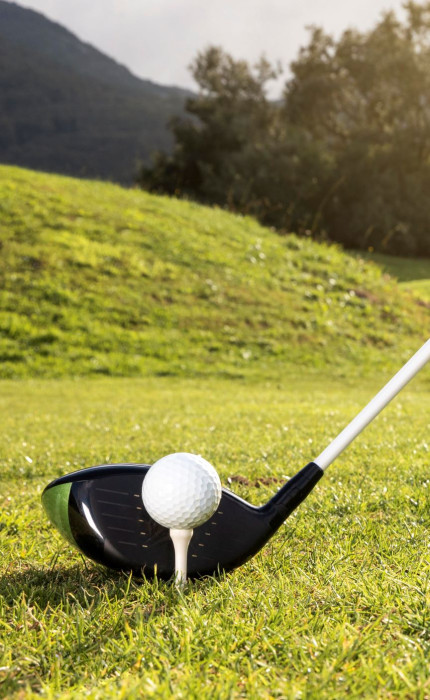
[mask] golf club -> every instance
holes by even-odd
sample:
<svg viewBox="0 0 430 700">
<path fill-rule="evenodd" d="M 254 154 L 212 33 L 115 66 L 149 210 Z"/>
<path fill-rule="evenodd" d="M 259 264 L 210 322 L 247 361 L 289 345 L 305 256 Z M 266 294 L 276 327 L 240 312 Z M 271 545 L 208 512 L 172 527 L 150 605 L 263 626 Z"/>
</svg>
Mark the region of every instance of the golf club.
<svg viewBox="0 0 430 700">
<path fill-rule="evenodd" d="M 42 501 L 48 517 L 66 539 L 92 560 L 113 569 L 130 571 L 148 577 L 172 578 L 175 569 L 173 546 L 168 529 L 156 523 L 145 510 L 142 499 L 142 483 L 150 466 L 145 464 L 113 464 L 87 468 L 59 478 L 49 484 L 42 493 Z M 317 457 L 294 476 L 263 506 L 255 507 L 223 487 L 219 507 L 208 521 L 195 529 L 188 551 L 188 578 L 196 578 L 234 569 L 247 561 L 261 549 L 295 508 L 303 501 L 323 475 L 325 470 L 336 458 L 422 368 L 430 359 L 430 338 L 370 402 Z"/>
</svg>

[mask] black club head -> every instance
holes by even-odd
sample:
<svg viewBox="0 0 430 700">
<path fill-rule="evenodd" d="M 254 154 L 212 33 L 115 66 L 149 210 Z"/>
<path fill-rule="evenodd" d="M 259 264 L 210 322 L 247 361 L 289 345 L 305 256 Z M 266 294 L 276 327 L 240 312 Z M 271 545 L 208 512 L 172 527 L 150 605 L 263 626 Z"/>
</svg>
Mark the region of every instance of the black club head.
<svg viewBox="0 0 430 700">
<path fill-rule="evenodd" d="M 156 575 L 164 579 L 172 578 L 174 571 L 174 550 L 168 530 L 155 522 L 147 513 L 142 502 L 142 484 L 150 465 L 142 464 L 112 464 L 85 469 L 60 478 L 50 483 L 43 492 L 42 501 L 49 518 L 66 539 L 92 560 L 114 569 L 132 571 L 147 578 Z M 188 550 L 188 577 L 195 578 L 233 569 L 247 561 L 265 544 L 289 514 L 306 496 L 322 475 L 322 469 L 311 463 L 294 477 L 264 506 L 257 508 L 224 488 L 218 509 L 208 521 L 195 529 Z"/>
</svg>

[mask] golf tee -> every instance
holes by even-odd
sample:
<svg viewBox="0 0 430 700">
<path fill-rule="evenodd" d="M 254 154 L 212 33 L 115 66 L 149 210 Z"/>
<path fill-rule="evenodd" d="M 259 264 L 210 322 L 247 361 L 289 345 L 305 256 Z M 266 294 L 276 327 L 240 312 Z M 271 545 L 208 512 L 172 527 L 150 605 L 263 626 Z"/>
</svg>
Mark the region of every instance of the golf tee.
<svg viewBox="0 0 430 700">
<path fill-rule="evenodd" d="M 182 587 L 185 585 L 187 578 L 187 556 L 189 543 L 193 534 L 193 529 L 179 529 L 171 528 L 169 532 L 173 543 L 175 555 L 175 582 L 178 587 Z"/>
</svg>

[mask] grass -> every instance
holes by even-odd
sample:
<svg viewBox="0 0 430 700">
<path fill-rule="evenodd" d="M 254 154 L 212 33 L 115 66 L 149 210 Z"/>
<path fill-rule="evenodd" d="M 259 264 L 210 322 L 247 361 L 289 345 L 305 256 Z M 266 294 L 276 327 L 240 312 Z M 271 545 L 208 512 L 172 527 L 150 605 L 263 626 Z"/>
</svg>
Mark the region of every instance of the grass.
<svg viewBox="0 0 430 700">
<path fill-rule="evenodd" d="M 418 297 L 430 303 L 430 260 L 419 258 L 404 258 L 385 255 L 373 252 L 361 254 L 364 259 L 374 262 L 383 270 L 398 281 L 402 289 L 414 291 Z"/>
<path fill-rule="evenodd" d="M 284 479 L 313 458 L 378 389 L 384 377 L 337 381 L 325 370 L 312 377 L 293 375 L 265 382 L 173 378 L 4 381 L 1 386 L 0 462 L 1 466 L 0 696 L 10 698 L 314 698 L 427 698 L 430 694 L 428 671 L 430 582 L 429 527 L 430 523 L 429 474 L 430 380 L 424 371 L 338 460 L 301 507 L 252 561 L 225 577 L 192 583 L 181 597 L 165 582 L 136 582 L 86 561 L 52 530 L 40 508 L 40 493 L 46 482 L 62 473 L 105 461 L 149 461 L 177 449 L 199 452 L 217 466 L 223 482 L 254 503 L 263 503 Z"/>
<path fill-rule="evenodd" d="M 99 375 L 242 376 L 276 376 L 285 366 L 328 367 L 345 375 L 351 362 L 363 364 L 364 356 L 383 369 L 392 354 L 408 355 L 419 343 L 430 313 L 420 298 L 402 290 L 376 266 L 336 248 L 291 235 L 282 238 L 249 218 L 112 185 L 32 172 L 0 165 L 0 377 L 9 378 Z M 380 352 L 392 348 L 396 353 Z"/>
<path fill-rule="evenodd" d="M 103 462 L 151 461 L 178 450 L 201 453 L 217 467 L 223 483 L 255 504 L 262 503 L 287 479 L 316 455 L 428 336 L 429 309 L 427 299 L 430 270 L 426 262 L 354 255 L 292 235 L 282 238 L 249 219 L 108 184 L 86 182 L 0 166 L 0 693 L 13 700 L 179 698 L 255 699 L 429 698 L 430 511 L 429 476 L 430 379 L 425 370 L 336 462 L 306 501 L 253 560 L 230 575 L 191 583 L 181 596 L 166 582 L 133 580 L 90 563 L 60 538 L 41 511 L 42 488 L 57 475 Z"/>
</svg>

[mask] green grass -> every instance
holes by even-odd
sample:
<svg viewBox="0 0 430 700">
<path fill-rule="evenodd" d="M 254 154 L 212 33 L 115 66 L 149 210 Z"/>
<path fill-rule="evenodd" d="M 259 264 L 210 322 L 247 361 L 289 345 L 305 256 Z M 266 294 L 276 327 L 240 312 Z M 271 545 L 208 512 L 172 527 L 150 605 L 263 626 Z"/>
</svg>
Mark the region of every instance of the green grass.
<svg viewBox="0 0 430 700">
<path fill-rule="evenodd" d="M 277 382 L 228 381 L 219 379 L 196 380 L 176 378 L 4 381 L 1 385 L 0 463 L 1 467 L 0 696 L 10 698 L 252 698 L 428 698 L 430 691 L 428 671 L 430 582 L 429 531 L 430 522 L 429 471 L 430 379 L 426 371 L 384 412 L 330 469 L 314 491 L 265 548 L 248 564 L 224 577 L 192 583 L 181 597 L 170 585 L 159 582 L 136 582 L 86 561 L 49 526 L 40 506 L 40 493 L 46 482 L 62 473 L 105 461 L 150 461 L 177 449 L 200 452 L 216 466 L 224 483 L 255 504 L 264 502 L 280 483 L 317 454 L 341 427 L 364 405 L 386 377 L 334 381 L 330 372 L 320 372 L 313 377 L 286 376 Z M 274 479 L 266 486 L 263 477 Z"/>
<path fill-rule="evenodd" d="M 82 181 L 0 165 L 0 378 L 82 375 L 276 376 L 286 365 L 312 367 L 332 366 L 345 374 L 350 363 L 371 359 L 382 369 L 390 355 L 411 352 L 420 342 L 430 313 L 417 296 L 403 291 L 376 266 L 338 249 L 291 235 L 282 238 L 252 220 L 192 204 L 103 183 Z M 396 349 L 395 353 L 380 352 L 387 348 Z"/>
<path fill-rule="evenodd" d="M 402 289 L 414 291 L 418 297 L 430 303 L 430 259 L 414 258 L 406 258 L 390 256 L 377 253 L 361 253 L 361 257 L 365 259 L 376 263 L 382 270 L 398 280 Z"/>
<path fill-rule="evenodd" d="M 178 450 L 201 453 L 217 467 L 223 483 L 255 504 L 263 503 L 283 481 L 318 454 L 429 334 L 428 262 L 351 254 L 292 235 L 281 238 L 251 219 L 111 185 L 81 181 L 0 166 L 0 658 L 0 697 L 16 700 L 38 698 L 132 700 L 136 698 L 249 699 L 429 698 L 430 511 L 429 476 L 430 378 L 426 369 L 337 461 L 301 507 L 252 561 L 227 576 L 191 583 L 181 596 L 167 583 L 136 581 L 96 566 L 72 549 L 49 524 L 39 504 L 43 486 L 62 473 L 104 462 L 149 461 Z"/>
</svg>

